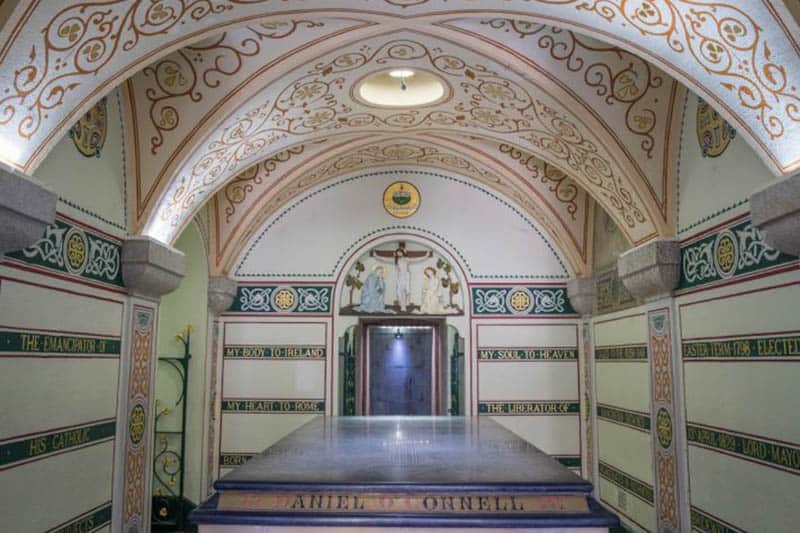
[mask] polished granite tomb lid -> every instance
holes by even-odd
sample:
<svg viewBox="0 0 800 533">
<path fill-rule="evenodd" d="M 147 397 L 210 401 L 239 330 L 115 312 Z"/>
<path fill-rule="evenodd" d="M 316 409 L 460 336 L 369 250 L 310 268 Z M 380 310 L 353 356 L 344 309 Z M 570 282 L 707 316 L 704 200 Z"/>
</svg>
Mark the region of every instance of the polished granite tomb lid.
<svg viewBox="0 0 800 533">
<path fill-rule="evenodd" d="M 317 417 L 215 483 L 217 491 L 236 490 L 281 490 L 304 487 L 372 491 L 377 489 L 389 491 L 411 489 L 432 491 L 439 490 L 470 492 L 478 490 L 536 492 L 591 493 L 592 485 L 571 472 L 537 448 L 487 417 Z"/>
<path fill-rule="evenodd" d="M 536 448 L 489 418 L 431 417 L 317 417 L 215 483 L 218 492 L 192 513 L 191 520 L 199 525 L 236 526 L 240 532 L 261 526 L 358 527 L 535 528 L 601 531 L 619 524 L 616 517 L 598 505 L 590 495 L 592 486 Z"/>
</svg>

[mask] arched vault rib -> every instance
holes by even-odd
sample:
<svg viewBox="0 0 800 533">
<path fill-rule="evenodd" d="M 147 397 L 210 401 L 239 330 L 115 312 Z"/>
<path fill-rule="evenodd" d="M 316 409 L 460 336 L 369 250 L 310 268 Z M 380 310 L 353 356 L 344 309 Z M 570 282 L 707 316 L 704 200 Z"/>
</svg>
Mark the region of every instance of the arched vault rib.
<svg viewBox="0 0 800 533">
<path fill-rule="evenodd" d="M 637 179 L 630 160 L 605 126 L 593 114 L 582 112 L 583 102 L 550 81 L 523 77 L 499 62 L 456 42 L 417 32 L 407 31 L 372 37 L 330 52 L 312 65 L 301 67 L 249 98 L 236 113 L 221 121 L 202 143 L 188 141 L 184 144 L 195 147 L 149 217 L 144 233 L 167 242 L 174 238 L 199 204 L 239 172 L 271 153 L 296 144 L 326 137 L 332 134 L 401 132 L 408 134 L 437 131 L 482 137 L 521 147 L 573 176 L 610 212 L 632 243 L 642 242 L 668 231 L 658 205 L 642 179 Z M 356 79 L 397 62 L 435 72 L 452 87 L 453 97 L 430 108 L 398 111 L 368 108 L 349 96 Z"/>
<path fill-rule="evenodd" d="M 306 0 L 300 9 L 274 0 L 189 0 L 142 2 L 119 0 L 93 5 L 81 0 L 58 2 L 20 1 L 2 31 L 0 55 L 0 141 L 3 162 L 30 173 L 74 121 L 112 86 L 128 77 L 146 63 L 193 42 L 237 26 L 262 20 L 267 9 L 272 19 L 309 13 L 334 16 L 393 17 L 400 21 L 423 21 L 437 18 L 502 16 L 566 27 L 631 50 L 664 69 L 710 101 L 742 133 L 775 172 L 788 175 L 800 168 L 797 147 L 800 143 L 800 46 L 797 41 L 800 30 L 783 3 L 777 0 L 752 0 L 708 2 L 693 0 L 626 2 L 622 0 L 486 0 L 479 3 L 468 0 Z"/>
<path fill-rule="evenodd" d="M 262 88 L 316 57 L 320 52 L 348 42 L 354 43 L 380 31 L 380 26 L 353 19 L 307 18 L 266 25 L 251 25 L 233 30 L 174 53 L 150 65 L 127 81 L 125 95 L 133 137 L 130 175 L 136 178 L 131 212 L 135 213 L 134 229 L 140 229 L 144 223 L 140 218 L 162 192 L 168 177 L 213 128 L 213 124 L 234 112 L 239 103 L 255 96 Z M 466 20 L 451 21 L 437 30 L 438 35 L 465 46 L 475 45 L 488 58 L 498 53 L 498 61 L 529 77 L 571 94 L 578 105 L 567 106 L 594 117 L 619 148 L 616 155 L 627 173 L 643 184 L 642 194 L 651 195 L 658 204 L 661 217 L 669 221 L 671 180 L 672 136 L 682 100 L 679 83 L 635 56 L 587 38 L 544 25 L 527 25 L 505 19 Z"/>
<path fill-rule="evenodd" d="M 279 79 L 301 65 L 314 62 L 321 50 L 325 50 L 378 33 L 381 26 L 367 20 L 309 17 L 269 23 L 249 25 L 234 29 L 166 56 L 138 72 L 126 82 L 124 91 L 133 142 L 130 174 L 135 176 L 135 229 L 140 229 L 144 222 L 141 218 L 157 199 L 171 175 L 178 171 L 181 159 L 186 157 L 194 146 L 212 130 L 216 121 L 234 112 L 239 105 L 275 80 Z"/>
<path fill-rule="evenodd" d="M 460 142 L 431 135 L 421 135 L 412 138 L 364 136 L 344 142 L 330 139 L 311 145 L 298 145 L 272 156 L 244 172 L 215 195 L 210 204 L 212 235 L 210 264 L 215 275 L 225 275 L 231 271 L 246 245 L 263 224 L 294 199 L 310 190 L 341 177 L 370 170 L 403 169 L 411 171 L 438 170 L 473 180 L 512 202 L 540 224 L 548 236 L 565 257 L 570 271 L 576 275 L 587 275 L 591 268 L 590 238 L 593 220 L 593 203 L 588 195 L 563 173 L 541 161 L 532 159 L 527 168 L 521 168 L 502 146 L 495 146 L 493 151 L 478 149 L 468 142 Z"/>
</svg>

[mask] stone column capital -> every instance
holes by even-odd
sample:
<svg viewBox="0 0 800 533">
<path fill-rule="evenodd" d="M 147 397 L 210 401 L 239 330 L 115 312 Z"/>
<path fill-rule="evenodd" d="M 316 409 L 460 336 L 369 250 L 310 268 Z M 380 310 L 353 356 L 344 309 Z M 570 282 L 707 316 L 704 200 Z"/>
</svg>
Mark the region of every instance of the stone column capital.
<svg viewBox="0 0 800 533">
<path fill-rule="evenodd" d="M 772 183 L 758 190 L 751 195 L 750 200 L 751 217 L 752 223 L 762 234 L 765 242 L 773 248 L 790 255 L 800 256 L 800 174 Z"/>
<path fill-rule="evenodd" d="M 184 253 L 178 250 L 149 237 L 143 236 L 131 236 L 126 239 L 122 248 L 122 274 L 124 283 L 130 294 L 158 300 L 163 295 L 173 291 L 178 287 L 185 273 L 186 265 L 186 259 Z"/>
<path fill-rule="evenodd" d="M 46 227 L 54 222 L 55 218 L 58 195 L 37 180 L 26 177 L 19 173 L 0 166 L 0 256 L 8 252 L 20 250 L 32 244 L 43 235 Z"/>
<path fill-rule="evenodd" d="M 213 314 L 218 315 L 229 309 L 237 293 L 237 283 L 233 280 L 223 276 L 218 277 L 210 277 L 208 283 L 208 305 L 209 309 Z"/>
<path fill-rule="evenodd" d="M 583 317 L 592 315 L 594 305 L 595 285 L 593 277 L 571 278 L 567 284 L 567 294 L 573 308 Z"/>
<path fill-rule="evenodd" d="M 679 240 L 672 238 L 660 238 L 641 245 L 624 253 L 618 258 L 617 267 L 619 277 L 626 289 L 637 299 L 647 301 L 669 296 L 679 283 L 681 262 Z"/>
</svg>

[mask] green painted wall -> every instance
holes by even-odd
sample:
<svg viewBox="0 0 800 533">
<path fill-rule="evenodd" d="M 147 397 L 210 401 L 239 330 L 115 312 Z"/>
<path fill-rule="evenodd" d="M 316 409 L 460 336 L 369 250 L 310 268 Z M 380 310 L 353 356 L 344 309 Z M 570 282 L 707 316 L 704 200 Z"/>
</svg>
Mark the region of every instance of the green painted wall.
<svg viewBox="0 0 800 533">
<path fill-rule="evenodd" d="M 188 325 L 192 326 L 190 350 L 192 356 L 189 367 L 189 387 L 188 392 L 185 496 L 194 503 L 199 503 L 201 496 L 201 474 L 204 469 L 204 460 L 202 456 L 204 439 L 204 420 L 206 391 L 207 337 L 207 298 L 208 276 L 207 256 L 200 231 L 194 223 L 189 225 L 177 241 L 175 247 L 186 254 L 187 262 L 186 274 L 178 289 L 162 298 L 159 314 L 158 345 L 159 357 L 174 356 L 182 353 L 183 346 L 174 336 Z M 162 362 L 158 368 L 156 380 L 156 396 L 161 405 L 173 406 L 176 399 L 175 392 L 181 387 L 174 372 Z M 168 427 L 179 426 L 179 414 L 173 412 L 163 418 L 162 425 Z"/>
</svg>

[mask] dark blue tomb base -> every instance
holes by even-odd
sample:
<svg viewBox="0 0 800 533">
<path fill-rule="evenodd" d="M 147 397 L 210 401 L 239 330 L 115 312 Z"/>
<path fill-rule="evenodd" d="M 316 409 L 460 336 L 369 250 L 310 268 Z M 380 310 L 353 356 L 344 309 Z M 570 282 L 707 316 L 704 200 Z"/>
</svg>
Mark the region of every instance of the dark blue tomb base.
<svg viewBox="0 0 800 533">
<path fill-rule="evenodd" d="M 619 523 L 617 517 L 600 506 L 590 495 L 592 486 L 535 447 L 486 417 L 317 417 L 215 483 L 218 493 L 193 512 L 190 518 L 196 524 L 316 526 L 455 527 L 553 528 L 558 527 L 616 527 Z M 392 494 L 419 497 L 430 494 L 501 496 L 571 496 L 586 500 L 586 511 L 548 513 L 544 512 L 419 512 L 371 512 L 354 509 L 347 511 L 306 510 L 294 512 L 284 510 L 220 510 L 220 494 L 278 494 L 292 496 L 295 492 L 299 495 L 340 493 L 355 494 Z"/>
</svg>

